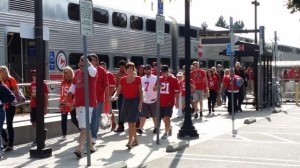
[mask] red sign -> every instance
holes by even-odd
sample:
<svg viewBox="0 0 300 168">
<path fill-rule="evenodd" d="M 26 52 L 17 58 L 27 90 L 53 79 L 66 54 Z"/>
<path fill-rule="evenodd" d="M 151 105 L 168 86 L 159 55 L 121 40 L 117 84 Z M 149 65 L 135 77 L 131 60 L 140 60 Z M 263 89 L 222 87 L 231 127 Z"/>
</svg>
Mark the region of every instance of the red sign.
<svg viewBox="0 0 300 168">
<path fill-rule="evenodd" d="M 244 45 L 239 45 L 239 51 L 244 51 Z"/>
<path fill-rule="evenodd" d="M 199 42 L 198 47 L 198 56 L 201 57 L 202 57 L 203 53 L 202 43 L 201 45 Z"/>
</svg>

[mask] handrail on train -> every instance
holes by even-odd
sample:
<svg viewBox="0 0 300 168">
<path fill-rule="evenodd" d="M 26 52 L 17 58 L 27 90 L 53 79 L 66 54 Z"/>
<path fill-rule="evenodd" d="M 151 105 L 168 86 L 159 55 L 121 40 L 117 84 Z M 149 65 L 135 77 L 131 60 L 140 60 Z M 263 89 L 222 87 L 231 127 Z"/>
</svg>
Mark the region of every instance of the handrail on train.
<svg viewBox="0 0 300 168">
<path fill-rule="evenodd" d="M 57 81 L 48 80 L 44 80 L 44 81 L 48 87 L 50 87 L 48 96 L 50 97 L 52 97 L 47 100 L 50 101 L 48 106 L 48 110 L 59 110 L 58 105 L 56 106 L 50 106 L 50 102 L 59 101 L 60 97 L 59 91 L 58 93 L 52 92 L 50 91 L 54 90 L 53 86 L 56 87 L 60 87 L 61 82 Z M 24 112 L 27 104 L 28 106 L 30 103 L 30 95 L 29 97 L 27 93 L 26 95 L 26 90 L 28 94 L 29 93 L 28 90 L 25 89 L 30 87 L 31 83 L 18 83 L 18 87 L 22 89 L 26 98 L 26 101 L 23 103 L 16 106 L 18 107 L 22 107 Z"/>
</svg>

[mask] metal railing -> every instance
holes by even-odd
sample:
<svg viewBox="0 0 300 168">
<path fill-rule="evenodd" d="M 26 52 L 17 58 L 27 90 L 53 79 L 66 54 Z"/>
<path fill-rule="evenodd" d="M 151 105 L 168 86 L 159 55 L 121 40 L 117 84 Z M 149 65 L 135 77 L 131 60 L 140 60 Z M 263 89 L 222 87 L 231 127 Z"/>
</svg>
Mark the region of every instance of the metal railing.
<svg viewBox="0 0 300 168">
<path fill-rule="evenodd" d="M 49 95 L 48 104 L 48 108 L 49 112 L 58 112 L 59 110 L 60 91 L 60 86 L 61 82 L 55 81 L 45 80 L 45 82 L 48 88 L 49 92 L 48 97 Z M 30 87 L 31 83 L 20 83 L 19 82 L 18 87 L 23 90 L 26 101 L 23 103 L 16 106 L 19 108 L 21 108 L 22 112 L 28 112 L 30 111 L 29 107 L 31 95 L 30 97 Z"/>
</svg>

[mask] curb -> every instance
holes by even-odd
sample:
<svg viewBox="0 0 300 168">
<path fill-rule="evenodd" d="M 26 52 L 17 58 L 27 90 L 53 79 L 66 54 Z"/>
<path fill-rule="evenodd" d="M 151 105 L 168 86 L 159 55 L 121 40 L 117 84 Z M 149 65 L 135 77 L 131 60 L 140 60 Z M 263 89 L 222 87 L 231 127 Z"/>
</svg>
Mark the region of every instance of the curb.
<svg viewBox="0 0 300 168">
<path fill-rule="evenodd" d="M 119 161 L 121 162 L 117 162 L 111 165 L 106 167 L 107 168 L 127 168 L 127 164 L 123 161 Z"/>
<path fill-rule="evenodd" d="M 183 149 L 189 146 L 189 142 L 184 140 L 185 141 L 180 141 L 175 143 L 169 144 L 166 148 L 166 152 L 175 152 Z"/>
<path fill-rule="evenodd" d="M 256 122 L 256 118 L 252 118 L 254 117 L 250 118 L 244 120 L 244 124 L 250 124 Z"/>
</svg>

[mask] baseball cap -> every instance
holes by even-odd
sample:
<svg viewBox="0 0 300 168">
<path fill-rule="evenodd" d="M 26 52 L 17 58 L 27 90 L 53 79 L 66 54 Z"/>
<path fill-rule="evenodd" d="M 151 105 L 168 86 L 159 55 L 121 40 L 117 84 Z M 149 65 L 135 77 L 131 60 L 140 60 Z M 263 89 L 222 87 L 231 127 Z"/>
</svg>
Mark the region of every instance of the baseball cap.
<svg viewBox="0 0 300 168">
<path fill-rule="evenodd" d="M 151 65 L 147 64 L 146 64 L 144 68 L 145 69 L 151 69 L 152 68 Z"/>
<path fill-rule="evenodd" d="M 176 76 L 178 77 L 182 76 L 181 77 L 183 76 L 182 72 L 178 72 Z"/>
<path fill-rule="evenodd" d="M 161 70 L 163 72 L 168 72 L 169 71 L 169 67 L 166 65 L 162 65 Z"/>
</svg>

